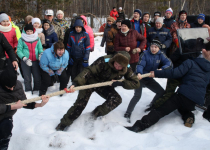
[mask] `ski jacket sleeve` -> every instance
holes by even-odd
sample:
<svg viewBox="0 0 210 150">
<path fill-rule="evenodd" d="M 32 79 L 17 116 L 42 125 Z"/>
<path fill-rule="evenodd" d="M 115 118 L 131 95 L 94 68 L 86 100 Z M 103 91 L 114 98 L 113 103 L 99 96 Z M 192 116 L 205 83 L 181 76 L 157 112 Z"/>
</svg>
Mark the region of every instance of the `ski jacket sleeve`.
<svg viewBox="0 0 210 150">
<path fill-rule="evenodd" d="M 143 71 L 146 65 L 147 65 L 146 61 L 146 57 L 144 52 L 140 55 L 138 63 L 136 67 L 136 74 L 141 73 L 139 74 L 143 74 Z"/>
</svg>

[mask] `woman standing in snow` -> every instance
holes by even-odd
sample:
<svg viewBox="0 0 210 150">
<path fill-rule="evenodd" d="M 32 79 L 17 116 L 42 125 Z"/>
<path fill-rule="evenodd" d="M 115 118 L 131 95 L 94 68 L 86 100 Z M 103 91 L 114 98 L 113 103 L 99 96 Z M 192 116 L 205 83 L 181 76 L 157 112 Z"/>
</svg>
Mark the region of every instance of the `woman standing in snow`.
<svg viewBox="0 0 210 150">
<path fill-rule="evenodd" d="M 64 19 L 64 12 L 62 10 L 58 10 L 56 14 L 57 19 L 54 20 L 61 26 L 63 32 L 65 33 L 65 32 L 68 28 L 69 26 L 67 20 Z"/>
<path fill-rule="evenodd" d="M 36 31 L 33 27 L 32 24 L 27 24 L 29 25 L 26 25 L 23 31 L 22 36 L 18 41 L 17 52 L 18 57 L 21 59 L 21 65 L 23 72 L 24 77 L 25 91 L 30 91 L 38 91 L 40 89 L 41 81 L 39 63 L 39 57 L 43 51 L 42 45 L 40 40 Z M 32 90 L 31 79 L 31 73 L 33 76 L 34 82 L 34 86 L 33 90 Z"/>
<path fill-rule="evenodd" d="M 34 28 L 35 28 L 37 33 L 38 33 L 38 37 L 39 37 L 43 46 L 45 43 L 45 35 L 43 34 L 43 30 L 41 22 L 42 21 L 38 18 L 33 18 L 32 20 L 32 24 Z"/>
</svg>

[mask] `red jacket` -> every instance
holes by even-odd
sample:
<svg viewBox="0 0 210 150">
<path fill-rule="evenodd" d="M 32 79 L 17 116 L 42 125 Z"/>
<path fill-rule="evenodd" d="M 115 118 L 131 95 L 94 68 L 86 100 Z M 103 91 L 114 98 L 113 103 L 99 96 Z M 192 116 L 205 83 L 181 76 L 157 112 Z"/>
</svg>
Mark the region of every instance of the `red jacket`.
<svg viewBox="0 0 210 150">
<path fill-rule="evenodd" d="M 12 27 L 11 31 L 7 32 L 4 32 L 0 31 L 2 33 L 3 33 L 9 43 L 12 47 L 13 49 L 16 48 L 18 43 L 16 35 L 15 28 Z M 6 52 L 5 51 L 6 57 L 7 58 L 9 58 Z"/>
<path fill-rule="evenodd" d="M 113 9 L 110 13 L 110 16 L 114 18 L 116 21 L 117 17 L 119 17 L 119 16 L 118 12 Z"/>
<path fill-rule="evenodd" d="M 102 24 L 104 25 L 101 25 L 100 29 L 99 27 L 99 32 L 104 32 L 106 25 L 106 23 Z"/>
<path fill-rule="evenodd" d="M 115 51 L 125 51 L 126 46 L 127 47 L 130 47 L 131 50 L 129 51 L 130 57 L 131 55 L 130 64 L 135 63 L 139 61 L 139 53 L 134 54 L 133 55 L 132 50 L 136 48 L 137 44 L 137 41 L 141 41 L 139 48 L 142 50 L 143 50 L 145 46 L 147 41 L 145 37 L 142 35 L 138 33 L 138 31 L 131 29 L 130 29 L 127 34 L 127 36 L 124 35 L 121 31 L 122 30 L 118 31 L 118 32 L 115 37 L 114 47 Z"/>
<path fill-rule="evenodd" d="M 94 36 L 93 31 L 91 27 L 87 25 L 87 18 L 86 17 L 82 15 L 83 16 L 79 16 L 84 20 L 85 24 L 84 27 L 89 36 L 90 40 L 90 50 L 91 52 L 94 51 Z"/>
</svg>

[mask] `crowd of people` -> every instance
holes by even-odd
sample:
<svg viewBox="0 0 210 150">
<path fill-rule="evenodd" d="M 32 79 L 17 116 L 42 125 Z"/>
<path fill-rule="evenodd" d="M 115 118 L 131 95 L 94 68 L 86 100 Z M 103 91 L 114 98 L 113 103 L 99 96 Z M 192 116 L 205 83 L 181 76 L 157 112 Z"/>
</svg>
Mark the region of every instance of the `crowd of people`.
<svg viewBox="0 0 210 150">
<path fill-rule="evenodd" d="M 135 124 L 127 129 L 136 132 L 140 132 L 153 125 L 161 118 L 177 109 L 181 115 L 185 126 L 192 127 L 195 119 L 192 112 L 195 108 L 195 104 L 204 105 L 208 108 L 202 116 L 210 122 L 210 106 L 207 105 L 209 99 L 210 91 L 208 84 L 210 80 L 210 43 L 204 43 L 204 39 L 197 39 L 196 48 L 196 53 L 192 53 L 181 55 L 177 32 L 178 29 L 189 28 L 207 28 L 210 35 L 210 29 L 209 25 L 205 24 L 205 14 L 199 14 L 195 23 L 189 24 L 187 21 L 187 12 L 183 10 L 179 12 L 177 20 L 173 17 L 173 10 L 170 8 L 166 10 L 164 19 L 159 11 L 154 12 L 154 19 L 150 21 L 150 12 L 143 12 L 139 9 L 135 9 L 131 20 L 125 19 L 125 15 L 121 6 L 118 12 L 115 6 L 111 12 L 104 27 L 104 32 L 100 47 L 105 47 L 106 56 L 100 57 L 89 66 L 89 57 L 94 51 L 94 38 L 93 31 L 87 22 L 87 18 L 84 15 L 78 16 L 75 12 L 70 26 L 66 21 L 62 10 L 57 10 L 55 20 L 53 9 L 46 9 L 44 16 L 44 20 L 30 15 L 26 16 L 24 25 L 21 33 L 19 28 L 12 22 L 10 17 L 4 12 L 0 12 L 0 149 L 7 150 L 12 131 L 13 124 L 12 117 L 18 109 L 23 107 L 31 109 L 44 106 L 50 98 L 46 95 L 48 87 L 53 85 L 56 81 L 61 84 L 59 90 L 64 90 L 68 93 L 74 92 L 74 87 L 113 80 L 112 86 L 99 87 L 80 91 L 74 104 L 63 117 L 55 129 L 64 131 L 79 117 L 86 106 L 91 95 L 94 91 L 106 100 L 103 104 L 95 108 L 91 113 L 91 118 L 96 119 L 97 117 L 106 115 L 123 102 L 119 92 L 118 94 L 114 87 L 121 86 L 126 89 L 134 89 L 134 94 L 131 99 L 127 109 L 125 108 L 124 116 L 130 123 L 131 115 L 141 97 L 143 87 L 147 87 L 156 94 L 149 104 L 149 108 L 145 111 L 150 111 L 148 115 L 144 116 L 141 120 L 137 120 Z M 31 103 L 26 106 L 20 101 L 27 98 L 24 92 L 39 93 L 42 99 L 41 103 Z M 168 78 L 165 90 L 153 77 L 165 78 Z M 22 85 L 17 79 L 18 73 L 18 67 L 24 80 L 25 90 Z M 150 73 L 150 76 L 146 78 L 141 77 L 146 73 Z M 67 90 L 67 84 L 71 81 L 72 85 Z M 12 102 L 17 102 L 13 105 L 5 105 Z M 122 82 L 116 81 L 124 77 Z M 210 41 L 210 37 L 206 39 Z M 176 93 L 177 86 L 179 88 Z"/>
</svg>

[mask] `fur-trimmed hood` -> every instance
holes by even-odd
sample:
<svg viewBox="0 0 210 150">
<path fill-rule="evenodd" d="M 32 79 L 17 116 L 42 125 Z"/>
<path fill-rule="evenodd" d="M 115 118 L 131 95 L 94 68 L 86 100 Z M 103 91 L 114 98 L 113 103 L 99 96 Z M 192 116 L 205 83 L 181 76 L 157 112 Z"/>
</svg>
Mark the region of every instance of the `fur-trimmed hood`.
<svg viewBox="0 0 210 150">
<path fill-rule="evenodd" d="M 130 57 L 129 53 L 128 53 L 124 51 L 120 51 L 114 55 L 109 61 L 108 63 L 112 69 L 113 68 L 115 70 L 116 70 L 114 66 L 114 63 L 115 61 L 121 65 L 122 65 L 123 69 L 120 71 L 118 72 L 122 75 L 124 75 L 127 71 L 127 67 L 129 63 L 130 59 Z"/>
</svg>

